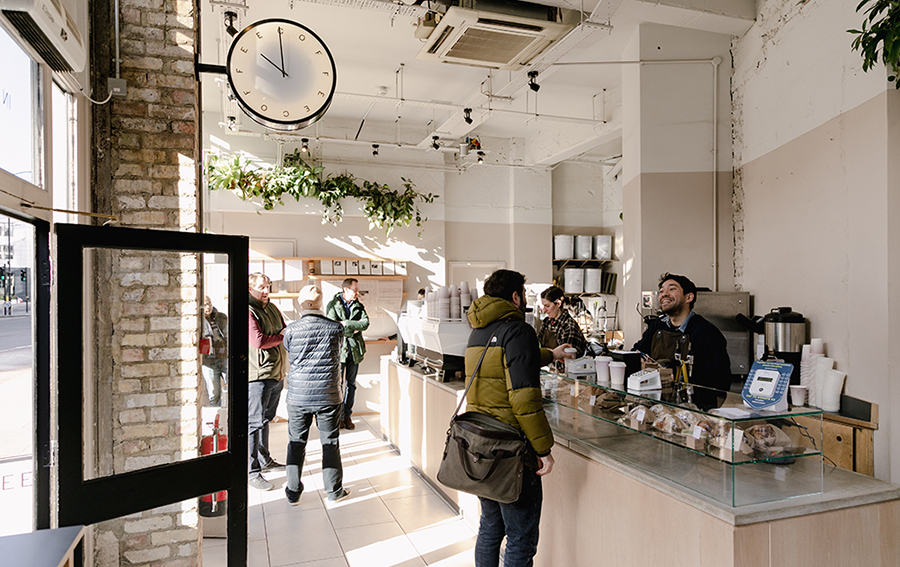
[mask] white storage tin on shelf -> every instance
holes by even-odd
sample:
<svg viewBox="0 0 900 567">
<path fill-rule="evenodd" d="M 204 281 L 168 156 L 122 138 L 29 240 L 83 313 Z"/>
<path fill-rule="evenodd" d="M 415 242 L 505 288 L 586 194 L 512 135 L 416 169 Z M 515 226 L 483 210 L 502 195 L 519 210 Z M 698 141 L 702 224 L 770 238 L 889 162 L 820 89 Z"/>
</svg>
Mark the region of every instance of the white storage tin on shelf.
<svg viewBox="0 0 900 567">
<path fill-rule="evenodd" d="M 584 293 L 600 293 L 601 289 L 602 275 L 602 269 L 596 268 L 585 268 L 584 285 Z"/>
<path fill-rule="evenodd" d="M 575 237 L 575 258 L 580 259 L 592 259 L 592 236 L 580 235 Z"/>
<path fill-rule="evenodd" d="M 564 260 L 565 259 L 574 259 L 574 235 L 556 235 L 554 238 L 554 259 Z"/>
<path fill-rule="evenodd" d="M 595 259 L 604 260 L 610 260 L 612 257 L 612 236 L 608 235 L 598 235 L 594 237 L 593 255 Z"/>
<path fill-rule="evenodd" d="M 564 291 L 567 293 L 584 293 L 584 269 L 580 268 L 564 268 Z"/>
</svg>

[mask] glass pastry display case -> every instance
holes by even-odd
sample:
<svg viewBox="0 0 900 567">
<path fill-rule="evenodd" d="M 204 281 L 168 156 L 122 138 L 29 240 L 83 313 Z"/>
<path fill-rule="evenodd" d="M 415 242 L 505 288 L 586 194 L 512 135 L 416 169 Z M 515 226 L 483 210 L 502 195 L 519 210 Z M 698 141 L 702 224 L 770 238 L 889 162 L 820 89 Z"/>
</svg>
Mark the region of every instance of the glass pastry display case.
<svg viewBox="0 0 900 567">
<path fill-rule="evenodd" d="M 541 378 L 545 409 L 552 427 L 568 439 L 569 446 L 596 450 L 730 506 L 741 506 L 821 493 L 823 489 L 822 411 L 814 408 L 795 407 L 783 412 L 755 411 L 745 406 L 739 394 L 693 385 L 677 384 L 655 391 L 628 391 L 545 372 Z M 805 417 L 802 426 L 795 417 Z"/>
</svg>

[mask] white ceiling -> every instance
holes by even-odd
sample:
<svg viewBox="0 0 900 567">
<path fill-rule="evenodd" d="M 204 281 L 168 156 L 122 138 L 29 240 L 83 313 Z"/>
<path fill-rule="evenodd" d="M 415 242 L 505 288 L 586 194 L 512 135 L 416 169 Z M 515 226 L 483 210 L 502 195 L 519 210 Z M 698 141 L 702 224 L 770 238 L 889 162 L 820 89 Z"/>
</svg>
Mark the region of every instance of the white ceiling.
<svg viewBox="0 0 900 567">
<path fill-rule="evenodd" d="M 491 71 L 486 68 L 421 61 L 415 58 L 423 43 L 414 34 L 418 18 L 426 9 L 382 0 L 202 0 L 201 5 L 201 63 L 223 65 L 230 37 L 225 33 L 223 13 L 227 10 L 238 12 L 237 30 L 263 18 L 280 17 L 296 20 L 319 34 L 332 53 L 337 65 L 337 93 L 331 107 L 320 122 L 293 134 L 298 138 L 356 140 L 367 143 L 428 146 L 436 134 L 444 146 L 455 147 L 468 135 L 483 139 L 518 138 L 530 149 L 524 161 L 548 166 L 565 159 L 607 159 L 621 156 L 620 88 L 622 64 L 561 66 L 547 63 L 622 61 L 626 44 L 633 38 L 639 23 L 647 21 L 739 35 L 751 25 L 754 0 L 671 0 L 688 7 L 672 7 L 656 1 L 624 0 L 589 0 L 577 6 L 586 20 L 594 10 L 595 22 L 611 24 L 612 29 L 581 29 L 585 39 L 568 49 L 550 48 L 522 71 Z M 203 74 L 204 127 L 224 121 L 224 115 L 234 113 L 236 109 L 225 109 L 224 77 Z M 266 130 L 245 116 L 239 118 L 240 131 L 262 133 Z M 526 72 L 538 68 L 540 91 L 534 94 L 527 86 Z M 576 5 L 564 0 L 540 0 L 545 4 L 576 11 Z M 464 124 L 462 108 L 472 107 L 473 125 Z M 709 6 L 725 5 L 732 14 L 722 15 Z M 490 92 L 512 98 L 489 100 L 483 93 Z M 214 136 L 228 138 L 231 134 L 222 127 Z M 744 14 L 735 14 L 734 4 L 740 4 Z M 692 3 L 702 4 L 703 10 L 690 7 Z"/>
</svg>

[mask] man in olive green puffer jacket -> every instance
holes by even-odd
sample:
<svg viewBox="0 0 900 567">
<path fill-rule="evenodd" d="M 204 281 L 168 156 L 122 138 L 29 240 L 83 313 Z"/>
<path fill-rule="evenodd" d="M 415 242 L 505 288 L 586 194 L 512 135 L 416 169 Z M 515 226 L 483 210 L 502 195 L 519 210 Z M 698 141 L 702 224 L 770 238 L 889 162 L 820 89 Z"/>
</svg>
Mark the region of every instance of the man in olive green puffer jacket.
<svg viewBox="0 0 900 567">
<path fill-rule="evenodd" d="M 507 537 L 504 565 L 509 567 L 530 565 L 536 552 L 542 500 L 541 477 L 552 470 L 554 460 L 550 452 L 554 442 L 550 426 L 544 412 L 540 387 L 540 367 L 563 357 L 568 344 L 562 344 L 551 350 L 540 348 L 534 328 L 525 322 L 525 279 L 522 274 L 508 270 L 496 270 L 484 283 L 484 295 L 473 302 L 466 316 L 473 328 L 466 350 L 466 372 L 470 377 L 490 338 L 490 344 L 476 378 L 468 393 L 466 410 L 488 414 L 524 432 L 530 444 L 530 450 L 526 458 L 521 495 L 516 502 L 505 504 L 480 497 L 481 517 L 475 551 L 475 567 L 498 566 L 501 541 Z"/>
<path fill-rule="evenodd" d="M 343 380 L 346 385 L 346 393 L 344 399 L 343 415 L 340 427 L 351 430 L 355 428 L 351 418 L 355 397 L 357 372 L 365 353 L 365 343 L 362 332 L 369 328 L 369 319 L 364 306 L 358 299 L 359 293 L 358 279 L 353 278 L 346 278 L 342 283 L 342 291 L 334 296 L 329 302 L 326 309 L 326 316 L 344 325 L 344 339 L 341 350 L 341 369 Z"/>
</svg>

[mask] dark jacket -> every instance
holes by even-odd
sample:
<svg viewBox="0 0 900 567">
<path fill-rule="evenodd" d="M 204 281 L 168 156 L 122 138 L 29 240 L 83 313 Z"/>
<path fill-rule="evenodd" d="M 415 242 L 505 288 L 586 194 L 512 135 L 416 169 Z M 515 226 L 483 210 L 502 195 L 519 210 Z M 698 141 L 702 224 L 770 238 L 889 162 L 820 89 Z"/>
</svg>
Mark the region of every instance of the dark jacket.
<svg viewBox="0 0 900 567">
<path fill-rule="evenodd" d="M 288 353 L 289 367 L 287 379 L 287 394 L 286 403 L 293 406 L 318 407 L 340 404 L 343 400 L 343 389 L 339 358 L 343 334 L 342 325 L 324 316 L 321 311 L 302 311 L 300 319 L 287 325 L 284 336 L 284 345 Z"/>
<path fill-rule="evenodd" d="M 228 355 L 227 347 L 228 319 L 226 315 L 220 312 L 213 307 L 210 316 L 203 316 L 203 330 L 202 337 L 211 340 L 210 353 L 202 355 L 202 363 L 207 364 L 220 359 L 227 359 Z"/>
<path fill-rule="evenodd" d="M 355 300 L 350 306 L 349 314 L 341 299 L 342 293 L 338 292 L 329 302 L 326 309 L 326 316 L 335 321 L 348 321 L 343 330 L 344 341 L 341 350 L 340 358 L 341 362 L 347 362 L 351 358 L 357 364 L 362 361 L 366 350 L 363 333 L 369 326 L 369 319 L 364 306 L 359 300 Z"/>
<path fill-rule="evenodd" d="M 282 342 L 282 334 L 285 324 L 279 308 L 270 302 L 264 308 L 261 302 L 250 296 L 249 301 L 249 322 L 248 381 L 253 381 L 266 379 L 283 380 L 286 364 L 286 355 Z"/>
<path fill-rule="evenodd" d="M 553 356 L 549 350 L 540 348 L 534 328 L 525 322 L 524 314 L 509 301 L 489 296 L 481 296 L 473 302 L 468 312 L 468 319 L 473 328 L 468 343 L 465 356 L 467 377 L 471 375 L 492 332 L 496 332 L 473 385 L 467 395 L 467 409 L 488 414 L 524 432 L 536 454 L 540 456 L 548 455 L 554 442 L 550 426 L 544 412 L 540 386 L 540 367 L 552 362 Z"/>
<path fill-rule="evenodd" d="M 730 387 L 732 377 L 730 360 L 726 348 L 726 340 L 720 331 L 711 323 L 695 312 L 688 322 L 685 333 L 689 336 L 691 351 L 694 363 L 691 372 L 691 383 L 727 391 Z M 659 329 L 677 332 L 677 328 L 672 327 L 669 323 L 659 318 L 651 321 L 642 336 L 641 340 L 634 344 L 633 349 L 649 355 L 651 352 L 653 337 Z"/>
</svg>

